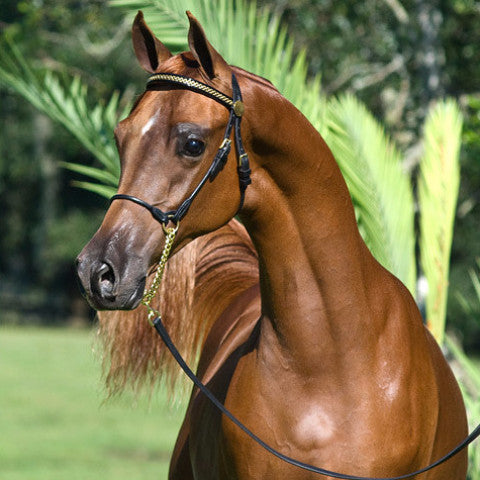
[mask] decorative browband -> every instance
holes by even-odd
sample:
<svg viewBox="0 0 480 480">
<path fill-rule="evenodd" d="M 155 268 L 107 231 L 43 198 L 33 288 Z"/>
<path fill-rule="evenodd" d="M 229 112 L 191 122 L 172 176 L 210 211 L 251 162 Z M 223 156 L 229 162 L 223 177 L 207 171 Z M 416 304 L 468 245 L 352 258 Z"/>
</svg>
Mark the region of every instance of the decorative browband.
<svg viewBox="0 0 480 480">
<path fill-rule="evenodd" d="M 231 109 L 234 105 L 233 99 L 212 87 L 209 86 L 201 82 L 178 74 L 162 73 L 156 73 L 149 76 L 147 82 L 147 88 L 160 83 L 176 84 L 186 89 L 198 92 L 211 98 L 224 105 L 226 108 Z"/>
</svg>

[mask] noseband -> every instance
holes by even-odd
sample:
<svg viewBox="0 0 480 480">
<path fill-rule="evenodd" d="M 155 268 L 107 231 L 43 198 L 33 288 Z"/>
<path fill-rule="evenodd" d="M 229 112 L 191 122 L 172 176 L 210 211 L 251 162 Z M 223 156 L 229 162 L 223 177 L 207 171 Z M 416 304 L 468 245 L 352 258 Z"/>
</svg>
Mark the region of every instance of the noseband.
<svg viewBox="0 0 480 480">
<path fill-rule="evenodd" d="M 235 144 L 237 159 L 237 170 L 239 179 L 240 197 L 239 211 L 243 206 L 246 188 L 251 183 L 249 163 L 248 157 L 244 149 L 240 129 L 241 120 L 244 110 L 241 93 L 236 77 L 232 73 L 232 84 L 233 98 L 228 96 L 210 86 L 191 78 L 176 74 L 162 73 L 157 73 L 150 76 L 147 81 L 147 89 L 153 89 L 158 86 L 169 86 L 173 89 L 186 89 L 206 96 L 216 101 L 228 109 L 230 113 L 223 140 L 209 168 L 194 190 L 182 203 L 177 209 L 165 212 L 139 198 L 126 194 L 117 194 L 111 197 L 110 203 L 116 200 L 129 200 L 149 210 L 155 220 L 161 223 L 164 227 L 171 222 L 177 225 L 182 218 L 186 215 L 193 201 L 207 181 L 212 182 L 224 167 L 231 149 L 231 134 L 234 129 Z"/>
</svg>

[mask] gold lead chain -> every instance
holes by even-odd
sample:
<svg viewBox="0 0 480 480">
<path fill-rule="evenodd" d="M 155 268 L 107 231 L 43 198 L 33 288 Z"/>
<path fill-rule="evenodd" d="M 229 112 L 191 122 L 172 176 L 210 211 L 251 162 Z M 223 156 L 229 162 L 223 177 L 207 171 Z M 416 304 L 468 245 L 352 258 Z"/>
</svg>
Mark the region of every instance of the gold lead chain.
<svg viewBox="0 0 480 480">
<path fill-rule="evenodd" d="M 166 235 L 164 248 L 158 265 L 154 279 L 150 287 L 145 292 L 141 303 L 148 308 L 148 319 L 150 323 L 152 323 L 154 316 L 161 316 L 160 312 L 153 308 L 150 304 L 157 292 L 161 284 L 165 269 L 179 225 L 178 222 L 174 227 L 164 228 Z"/>
</svg>

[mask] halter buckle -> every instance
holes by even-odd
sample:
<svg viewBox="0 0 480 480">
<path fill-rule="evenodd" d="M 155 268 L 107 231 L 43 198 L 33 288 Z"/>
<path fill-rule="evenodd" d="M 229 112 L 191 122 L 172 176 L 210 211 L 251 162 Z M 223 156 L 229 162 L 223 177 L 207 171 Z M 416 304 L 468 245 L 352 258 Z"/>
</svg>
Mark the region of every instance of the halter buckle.
<svg viewBox="0 0 480 480">
<path fill-rule="evenodd" d="M 245 108 L 243 102 L 240 100 L 236 100 L 233 105 L 233 109 L 235 116 L 240 117 L 242 116 L 245 110 Z"/>
<path fill-rule="evenodd" d="M 227 137 L 225 138 L 224 138 L 219 148 L 219 150 L 223 150 L 226 147 L 230 148 L 231 140 Z"/>
</svg>

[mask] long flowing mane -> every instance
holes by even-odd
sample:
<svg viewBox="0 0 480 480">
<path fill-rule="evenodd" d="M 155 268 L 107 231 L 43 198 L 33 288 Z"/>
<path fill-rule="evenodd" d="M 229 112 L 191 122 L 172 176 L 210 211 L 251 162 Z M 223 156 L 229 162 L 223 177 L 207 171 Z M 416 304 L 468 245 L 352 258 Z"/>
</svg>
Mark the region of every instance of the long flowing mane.
<svg viewBox="0 0 480 480">
<path fill-rule="evenodd" d="M 225 226 L 190 243 L 169 260 L 159 294 L 152 300 L 152 306 L 160 311 L 170 335 L 180 351 L 191 365 L 196 361 L 206 335 L 215 321 L 236 296 L 258 282 L 258 261 L 257 254 L 245 229 L 238 221 L 232 220 Z M 147 312 L 143 305 L 132 311 L 109 311 L 99 312 L 99 336 L 103 351 L 103 365 L 107 389 L 110 394 L 119 393 L 127 387 L 137 391 L 144 386 L 153 387 L 162 378 L 173 390 L 181 372 L 147 319 Z M 151 273 L 146 285 L 153 279 Z"/>
</svg>

